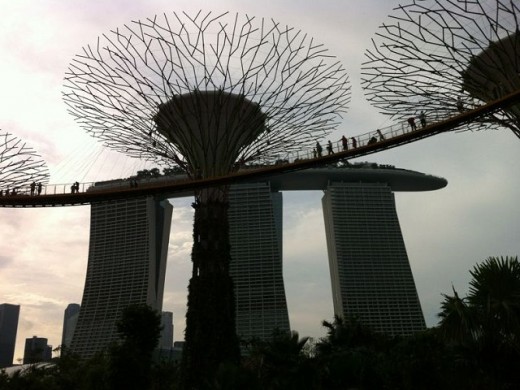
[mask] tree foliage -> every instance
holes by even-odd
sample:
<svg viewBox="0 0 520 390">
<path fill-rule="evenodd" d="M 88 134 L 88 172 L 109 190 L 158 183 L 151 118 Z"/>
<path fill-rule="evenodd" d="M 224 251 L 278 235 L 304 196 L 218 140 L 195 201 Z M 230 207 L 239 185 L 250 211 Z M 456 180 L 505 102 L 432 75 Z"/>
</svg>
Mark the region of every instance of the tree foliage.
<svg viewBox="0 0 520 390">
<path fill-rule="evenodd" d="M 120 342 L 113 345 L 110 350 L 109 371 L 108 379 L 112 390 L 122 389 L 121 390 L 132 388 L 145 389 L 150 387 L 151 378 L 152 354 L 158 343 L 161 327 L 161 318 L 159 314 L 147 305 L 131 305 L 124 310 L 121 318 L 117 324 L 117 329 L 120 336 Z"/>
<path fill-rule="evenodd" d="M 453 289 L 453 296 L 445 295 L 441 308 L 439 331 L 445 341 L 454 345 L 461 361 L 466 366 L 483 373 L 490 386 L 496 386 L 500 383 L 507 385 L 520 385 L 520 378 L 517 368 L 520 364 L 520 265 L 517 257 L 490 257 L 470 270 L 472 278 L 469 285 L 468 297 L 460 298 L 457 292 Z"/>
</svg>

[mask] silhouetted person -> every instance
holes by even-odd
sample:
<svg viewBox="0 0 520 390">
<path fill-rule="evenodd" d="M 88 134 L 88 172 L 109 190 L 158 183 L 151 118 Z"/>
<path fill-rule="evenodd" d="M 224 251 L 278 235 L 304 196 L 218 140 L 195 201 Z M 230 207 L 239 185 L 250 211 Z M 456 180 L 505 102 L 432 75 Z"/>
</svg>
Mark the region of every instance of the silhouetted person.
<svg viewBox="0 0 520 390">
<path fill-rule="evenodd" d="M 344 151 L 348 150 L 348 139 L 344 136 L 343 135 L 341 139 L 342 145 L 342 147 Z"/>
<path fill-rule="evenodd" d="M 37 185 L 37 194 L 40 195 L 42 191 L 42 185 L 40 181 Z"/>
<path fill-rule="evenodd" d="M 313 148 L 313 157 L 316 158 L 317 157 L 317 153 L 316 148 Z"/>
<path fill-rule="evenodd" d="M 357 140 L 353 137 L 351 138 L 352 142 L 352 146 L 353 148 L 357 148 Z"/>
<path fill-rule="evenodd" d="M 419 116 L 420 121 L 421 125 L 422 128 L 426 127 L 426 119 L 424 111 L 421 111 L 421 112 Z"/>
<path fill-rule="evenodd" d="M 36 183 L 34 182 L 33 181 L 30 185 L 30 195 L 33 196 L 35 192 L 36 187 Z"/>
<path fill-rule="evenodd" d="M 410 117 L 407 121 L 410 126 L 411 130 L 414 131 L 417 129 L 415 122 L 415 118 L 414 117 Z"/>
<path fill-rule="evenodd" d="M 458 109 L 459 113 L 462 113 L 464 110 L 464 106 L 462 101 L 460 97 L 458 97 L 457 100 L 456 107 L 457 105 L 457 111 Z"/>
<path fill-rule="evenodd" d="M 75 193 L 79 193 L 79 182 L 76 181 L 74 184 L 75 189 Z"/>
<path fill-rule="evenodd" d="M 377 128 L 377 133 L 379 136 L 379 140 L 381 141 L 385 140 L 385 138 L 381 131 L 378 129 Z"/>
<path fill-rule="evenodd" d="M 368 145 L 372 144 L 377 143 L 377 138 L 374 136 L 373 136 L 369 139 L 368 144 Z"/>
<path fill-rule="evenodd" d="M 316 149 L 318 156 L 318 157 L 322 157 L 322 148 L 320 144 L 318 143 L 320 142 L 316 142 Z"/>
<path fill-rule="evenodd" d="M 330 140 L 329 139 L 327 146 L 328 155 L 334 154 L 333 147 L 333 146 Z"/>
</svg>

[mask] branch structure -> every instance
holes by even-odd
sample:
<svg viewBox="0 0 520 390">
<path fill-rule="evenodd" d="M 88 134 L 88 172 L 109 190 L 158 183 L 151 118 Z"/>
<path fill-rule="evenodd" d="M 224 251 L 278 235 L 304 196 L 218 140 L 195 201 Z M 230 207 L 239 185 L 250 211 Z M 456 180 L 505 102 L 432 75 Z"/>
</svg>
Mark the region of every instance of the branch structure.
<svg viewBox="0 0 520 390">
<path fill-rule="evenodd" d="M 385 114 L 401 119 L 418 115 L 421 110 L 427 116 L 445 117 L 482 103 L 497 99 L 520 89 L 520 3 L 508 0 L 415 0 L 408 4 L 395 8 L 387 23 L 380 26 L 373 40 L 373 47 L 365 52 L 367 60 L 362 66 L 362 83 L 367 99 Z M 480 121 L 464 126 L 464 130 L 505 127 L 510 129 L 520 138 L 520 107 L 516 104 Z"/>
<path fill-rule="evenodd" d="M 199 12 L 194 16 L 175 13 L 133 22 L 99 37 L 96 44 L 86 47 L 71 62 L 65 77 L 64 100 L 80 125 L 106 145 L 130 156 L 152 160 L 164 166 L 178 165 L 192 174 L 210 175 L 216 172 L 200 172 L 201 157 L 212 163 L 213 151 L 225 142 L 232 160 L 247 162 L 269 162 L 312 145 L 336 127 L 350 100 L 350 84 L 345 70 L 327 51 L 323 46 L 302 32 L 274 21 L 245 16 Z M 214 135 L 211 141 L 200 137 L 208 126 L 213 128 Z M 251 125 L 256 128 L 247 136 L 240 134 Z M 193 162 L 193 155 L 198 155 L 198 163 Z M 168 130 L 164 129 L 166 117 Z"/>
<path fill-rule="evenodd" d="M 31 183 L 36 183 L 47 184 L 49 179 L 49 172 L 46 164 L 40 156 L 22 140 L 7 132 L 0 130 L 0 190 L 2 195 L 6 195 L 12 193 L 18 193 L 21 191 L 28 191 L 31 187 Z M 34 185 L 32 190 L 34 193 Z"/>
</svg>

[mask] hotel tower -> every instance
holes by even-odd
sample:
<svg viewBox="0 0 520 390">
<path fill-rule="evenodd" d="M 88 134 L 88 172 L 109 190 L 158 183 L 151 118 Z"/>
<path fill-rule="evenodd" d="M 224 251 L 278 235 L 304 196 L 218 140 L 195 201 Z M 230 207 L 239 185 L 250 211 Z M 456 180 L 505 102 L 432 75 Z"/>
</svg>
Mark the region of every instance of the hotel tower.
<svg viewBox="0 0 520 390">
<path fill-rule="evenodd" d="M 417 172 L 372 164 L 356 164 L 338 168 L 317 168 L 277 175 L 258 182 L 232 185 L 229 192 L 229 215 L 231 255 L 230 273 L 235 286 L 236 330 L 241 339 L 268 339 L 275 330 L 286 331 L 290 329 L 283 277 L 282 226 L 282 191 L 316 190 L 324 191 L 323 206 L 335 315 L 355 317 L 376 331 L 394 335 L 407 335 L 426 328 L 397 215 L 394 197 L 395 191 L 429 191 L 443 188 L 448 183 L 445 179 Z M 91 205 L 91 233 L 86 283 L 78 321 L 70 349 L 84 357 L 90 357 L 117 338 L 116 323 L 125 307 L 131 304 L 144 303 L 161 312 L 172 207 L 169 202 L 149 196 Z M 188 192 L 172 194 L 172 198 L 193 196 Z M 112 182 L 105 185 L 126 185 Z M 103 183 L 95 186 L 103 188 Z"/>
<path fill-rule="evenodd" d="M 166 262 L 170 231 L 172 207 L 168 200 L 159 200 L 152 196 L 91 204 L 90 243 L 86 278 L 82 301 L 78 319 L 70 347 L 71 351 L 87 359 L 118 338 L 116 324 L 125 308 L 133 304 L 146 304 L 161 313 L 162 305 Z"/>
</svg>

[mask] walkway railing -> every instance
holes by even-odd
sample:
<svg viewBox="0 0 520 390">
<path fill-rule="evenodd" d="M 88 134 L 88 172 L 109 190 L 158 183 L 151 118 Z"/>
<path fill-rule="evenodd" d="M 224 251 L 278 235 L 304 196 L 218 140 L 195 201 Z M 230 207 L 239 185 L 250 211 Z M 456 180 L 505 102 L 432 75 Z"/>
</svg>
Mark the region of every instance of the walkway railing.
<svg viewBox="0 0 520 390">
<path fill-rule="evenodd" d="M 349 138 L 348 149 L 344 149 L 341 139 L 332 143 L 332 150 L 329 155 L 326 145 L 322 145 L 323 149 L 321 158 L 316 151 L 311 149 L 279 159 L 274 165 L 268 166 L 249 167 L 222 177 L 198 179 L 196 180 L 180 177 L 163 176 L 157 179 L 141 179 L 137 182 L 127 179 L 96 183 L 92 182 L 84 183 L 77 183 L 77 190 L 71 189 L 74 183 L 58 184 L 51 184 L 43 186 L 40 193 L 36 190 L 32 193 L 30 188 L 16 188 L 16 195 L 0 196 L 0 207 L 50 206 L 59 205 L 86 204 L 96 201 L 149 194 L 155 194 L 173 192 L 180 192 L 237 182 L 288 171 L 309 168 L 313 166 L 332 163 L 342 159 L 354 158 L 384 150 L 454 129 L 464 123 L 472 121 L 520 100 L 520 90 L 507 96 L 490 103 L 475 108 L 449 118 L 426 118 L 426 125 L 422 127 L 420 119 L 416 118 L 416 128 L 414 129 L 407 123 L 400 123 L 368 132 Z M 357 141 L 354 149 L 352 139 Z"/>
</svg>

